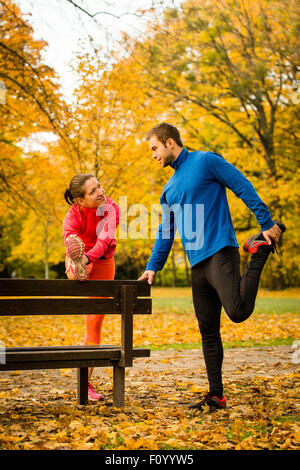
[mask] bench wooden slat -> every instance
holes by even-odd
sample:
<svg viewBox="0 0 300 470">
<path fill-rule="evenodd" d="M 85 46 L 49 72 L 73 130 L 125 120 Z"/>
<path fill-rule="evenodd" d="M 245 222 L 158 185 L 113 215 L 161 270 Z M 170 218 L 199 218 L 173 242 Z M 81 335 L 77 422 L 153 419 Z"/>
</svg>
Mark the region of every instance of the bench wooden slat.
<svg viewBox="0 0 300 470">
<path fill-rule="evenodd" d="M 0 298 L 0 316 L 33 315 L 72 315 L 95 314 L 121 314 L 121 306 L 114 301 L 114 299 L 97 299 L 93 298 L 85 299 L 72 298 L 58 299 L 53 298 L 33 299 L 6 299 Z M 151 299 L 137 299 L 133 313 L 138 314 L 151 314 Z"/>
<path fill-rule="evenodd" d="M 118 360 L 102 359 L 92 359 L 94 360 L 86 359 L 76 361 L 74 360 L 57 361 L 23 362 L 17 362 L 9 363 L 4 365 L 0 364 L 0 371 L 19 370 L 36 370 L 59 369 L 69 369 L 88 367 L 111 367 L 117 364 Z"/>
<path fill-rule="evenodd" d="M 41 351 L 43 350 L 35 351 L 27 351 L 11 352 L 7 349 L 6 356 L 6 363 L 17 362 L 39 362 L 48 361 L 65 360 L 98 359 L 117 359 L 121 357 L 121 353 L 120 349 L 104 350 L 90 350 L 84 351 L 76 349 L 78 350 L 59 351 L 59 350 L 50 351 L 52 350 Z"/>
<path fill-rule="evenodd" d="M 114 349 L 108 357 L 95 357 L 94 353 L 98 351 L 87 351 L 86 357 L 81 357 L 81 359 L 77 353 L 75 360 L 72 355 L 62 350 L 58 356 L 59 351 L 53 351 L 53 355 L 51 361 L 49 358 L 49 350 L 45 351 L 45 354 L 48 354 L 47 359 L 46 358 L 41 351 L 38 351 L 39 356 L 34 357 L 32 353 L 16 353 L 14 358 L 19 360 L 13 360 L 13 355 L 7 355 L 7 361 L 4 365 L 0 363 L 0 371 L 13 370 L 53 369 L 66 368 L 97 367 L 103 367 L 116 366 L 120 360 L 121 354 L 120 348 Z M 150 350 L 142 348 L 133 348 L 133 357 L 135 358 L 150 357 Z M 103 351 L 105 356 L 108 351 Z M 92 352 L 92 356 L 89 355 L 88 352 Z"/>
<path fill-rule="evenodd" d="M 27 346 L 9 347 L 4 350 L 7 351 L 11 352 L 28 351 L 34 351 L 59 350 L 72 350 L 77 349 L 75 350 L 81 349 L 85 350 L 104 349 L 111 349 L 120 348 L 120 346 L 110 345 L 100 344 L 102 345 L 73 345 L 57 346 L 59 345 L 53 346 Z"/>
<path fill-rule="evenodd" d="M 82 349 L 77 347 L 77 349 L 62 350 L 56 349 L 25 350 L 20 349 L 16 351 L 11 351 L 9 347 L 6 351 L 6 362 L 7 364 L 15 362 L 41 362 L 46 361 L 69 360 L 94 359 L 107 359 L 116 360 L 121 358 L 121 348 L 114 348 Z M 136 353 L 140 358 L 143 353 L 147 354 L 147 350 L 140 349 L 133 349 L 132 353 L 133 357 Z"/>
<path fill-rule="evenodd" d="M 150 286 L 147 281 L 124 280 L 111 280 L 90 280 L 82 282 L 73 280 L 73 281 L 66 279 L 18 279 L 2 278 L 0 284 L 0 296 L 102 296 L 113 297 L 116 287 L 121 287 L 123 284 L 136 286 L 137 290 L 137 295 L 140 297 L 145 297 L 150 296 Z"/>
</svg>

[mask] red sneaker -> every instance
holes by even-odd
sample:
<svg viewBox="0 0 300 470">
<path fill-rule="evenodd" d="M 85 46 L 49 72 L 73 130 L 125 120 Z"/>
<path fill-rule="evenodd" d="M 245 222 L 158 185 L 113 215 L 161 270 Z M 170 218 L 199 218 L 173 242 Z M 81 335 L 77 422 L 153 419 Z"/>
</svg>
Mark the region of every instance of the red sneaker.
<svg viewBox="0 0 300 470">
<path fill-rule="evenodd" d="M 261 232 L 246 240 L 243 246 L 244 251 L 248 252 L 251 254 L 257 253 L 258 248 L 262 246 L 266 246 L 270 248 L 270 251 L 274 252 L 276 249 L 276 245 L 274 241 L 272 239 L 272 242 L 270 246 L 267 241 L 265 239 L 262 232 Z M 276 224 L 278 225 L 282 233 L 286 231 L 286 228 L 284 224 L 277 222 Z"/>
<path fill-rule="evenodd" d="M 69 258 L 74 261 L 75 261 L 80 258 L 81 258 L 84 252 L 85 245 L 84 244 L 80 237 L 75 234 L 70 234 L 66 240 L 66 253 Z"/>
<path fill-rule="evenodd" d="M 88 399 L 92 401 L 99 401 L 104 400 L 104 396 L 98 393 L 89 382 L 88 385 Z"/>
<path fill-rule="evenodd" d="M 189 407 L 189 409 L 198 409 L 203 412 L 203 408 L 205 405 L 209 405 L 210 411 L 212 411 L 216 409 L 225 409 L 226 407 L 226 399 L 224 395 L 223 395 L 222 399 L 219 399 L 219 398 L 215 396 L 211 396 L 210 394 L 206 394 L 200 402 L 196 404 Z"/>
<path fill-rule="evenodd" d="M 85 246 L 82 240 L 75 234 L 70 234 L 66 241 L 66 272 L 70 271 L 74 279 L 81 281 L 85 281 L 88 277 L 89 274 L 87 266 L 83 259 L 83 254 Z"/>
<path fill-rule="evenodd" d="M 262 246 L 266 246 L 270 248 L 270 250 L 274 252 L 273 246 L 268 244 L 268 243 L 263 236 L 263 235 L 260 231 L 260 233 L 253 236 L 246 240 L 243 246 L 244 251 L 248 252 L 251 254 L 257 253 L 258 248 Z"/>
</svg>

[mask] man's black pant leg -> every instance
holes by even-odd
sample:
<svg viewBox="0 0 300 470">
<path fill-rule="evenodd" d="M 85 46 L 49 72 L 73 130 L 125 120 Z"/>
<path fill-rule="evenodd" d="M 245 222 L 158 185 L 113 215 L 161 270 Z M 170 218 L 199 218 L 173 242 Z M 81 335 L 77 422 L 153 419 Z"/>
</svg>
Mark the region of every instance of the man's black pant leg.
<svg viewBox="0 0 300 470">
<path fill-rule="evenodd" d="M 192 277 L 192 283 L 193 299 L 195 311 L 198 322 L 202 340 L 202 346 L 209 384 L 209 394 L 222 398 L 223 393 L 222 374 L 223 348 L 220 333 L 220 318 L 222 305 L 216 291 L 207 282 L 205 278 L 205 270 L 203 264 L 201 263 L 191 271 Z"/>
<path fill-rule="evenodd" d="M 225 247 L 210 258 L 206 268 L 207 272 L 207 279 L 210 285 L 214 287 L 217 292 L 225 311 L 232 321 L 238 323 L 246 320 L 252 313 L 254 309 L 261 273 L 269 255 L 269 249 L 260 249 L 258 253 L 252 255 L 249 263 L 242 277 L 240 273 L 240 258 L 239 249 L 235 247 Z"/>
<path fill-rule="evenodd" d="M 268 251 L 252 255 L 251 260 L 243 276 L 240 275 L 240 257 L 238 248 L 232 247 L 225 247 L 214 255 L 193 267 L 191 271 L 192 277 L 192 289 L 194 306 L 202 339 L 202 346 L 209 384 L 209 393 L 222 398 L 223 391 L 222 376 L 223 348 L 220 333 L 220 321 L 222 305 L 231 320 L 238 323 L 248 318 L 253 311 L 261 273 L 269 254 Z"/>
</svg>

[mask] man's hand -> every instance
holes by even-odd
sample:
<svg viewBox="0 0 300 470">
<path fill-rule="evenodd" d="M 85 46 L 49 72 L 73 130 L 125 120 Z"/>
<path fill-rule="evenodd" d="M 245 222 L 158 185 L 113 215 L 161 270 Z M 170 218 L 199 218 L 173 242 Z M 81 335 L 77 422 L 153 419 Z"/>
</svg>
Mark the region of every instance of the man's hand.
<svg viewBox="0 0 300 470">
<path fill-rule="evenodd" d="M 148 280 L 148 284 L 152 285 L 155 276 L 155 272 L 151 270 L 148 270 L 144 272 L 142 276 L 138 279 L 139 281 L 144 280 Z"/>
<path fill-rule="evenodd" d="M 276 224 L 274 224 L 271 228 L 267 230 L 262 232 L 263 235 L 267 242 L 271 245 L 272 241 L 273 240 L 276 244 L 279 241 L 281 233 L 282 233 L 278 225 Z"/>
</svg>

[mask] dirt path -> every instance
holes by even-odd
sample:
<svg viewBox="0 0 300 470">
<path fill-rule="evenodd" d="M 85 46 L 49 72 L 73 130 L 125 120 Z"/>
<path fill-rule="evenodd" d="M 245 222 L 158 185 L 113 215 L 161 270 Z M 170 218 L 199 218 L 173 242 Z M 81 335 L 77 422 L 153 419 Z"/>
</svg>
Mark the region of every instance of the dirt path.
<svg viewBox="0 0 300 470">
<path fill-rule="evenodd" d="M 126 374 L 126 393 L 130 394 L 130 389 L 136 395 L 143 396 L 149 392 L 149 386 L 166 384 L 166 388 L 177 387 L 182 383 L 187 382 L 201 388 L 207 388 L 207 380 L 202 351 L 196 350 L 186 350 L 178 351 L 169 350 L 151 352 L 151 357 L 136 359 L 133 368 L 128 368 Z M 76 370 L 72 369 L 59 370 L 4 372 L 0 375 L 0 394 L 2 405 L 24 404 L 27 400 L 31 402 L 42 403 L 48 402 L 54 399 L 60 401 L 76 400 Z M 293 350 L 291 346 L 277 346 L 275 347 L 247 348 L 225 349 L 223 367 L 224 384 L 237 380 L 245 380 L 254 376 L 269 377 L 289 374 L 299 370 L 299 365 L 293 363 Z M 111 398 L 112 368 L 97 368 L 94 373 L 93 381 L 99 389 L 106 389 L 105 394 L 110 404 Z"/>
<path fill-rule="evenodd" d="M 267 376 L 278 375 L 281 373 L 287 373 L 294 372 L 299 366 L 293 363 L 293 356 L 294 349 L 290 346 L 275 346 L 277 347 L 244 348 L 224 349 L 223 371 L 224 377 L 232 377 L 232 374 L 240 373 L 243 377 L 260 375 Z M 130 370 L 132 375 L 136 375 L 140 371 L 149 369 L 157 372 L 169 369 L 177 370 L 182 380 L 191 376 L 200 381 L 202 377 L 206 378 L 206 373 L 202 351 L 196 350 L 189 350 L 175 351 L 169 350 L 167 351 L 155 351 L 151 353 L 151 358 L 141 359 L 134 360 L 134 368 Z"/>
</svg>

